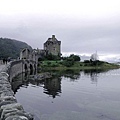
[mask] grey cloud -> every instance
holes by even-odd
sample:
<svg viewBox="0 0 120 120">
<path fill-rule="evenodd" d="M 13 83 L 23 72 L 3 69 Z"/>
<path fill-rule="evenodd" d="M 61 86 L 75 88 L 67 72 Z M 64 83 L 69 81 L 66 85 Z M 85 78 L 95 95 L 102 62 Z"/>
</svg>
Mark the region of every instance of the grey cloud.
<svg viewBox="0 0 120 120">
<path fill-rule="evenodd" d="M 64 52 L 68 52 L 87 53 L 92 53 L 96 51 L 103 53 L 120 53 L 120 33 L 119 35 L 120 28 L 120 24 L 119 19 L 111 22 L 108 21 L 108 23 L 103 21 L 101 22 L 97 21 L 95 24 L 94 21 L 90 21 L 88 20 L 84 22 L 83 20 L 77 19 L 79 20 L 72 19 L 65 17 L 62 18 L 51 16 L 53 18 L 45 17 L 36 16 L 32 16 L 30 17 L 25 17 L 14 20 L 16 22 L 10 22 L 13 20 L 6 20 L 9 25 L 4 24 L 0 24 L 1 26 L 0 33 L 1 37 L 6 37 L 13 38 L 26 42 L 35 48 L 43 48 L 43 43 L 53 34 L 55 34 L 57 39 L 62 41 L 62 51 Z M 4 23 L 2 22 L 0 22 L 0 23 Z"/>
</svg>

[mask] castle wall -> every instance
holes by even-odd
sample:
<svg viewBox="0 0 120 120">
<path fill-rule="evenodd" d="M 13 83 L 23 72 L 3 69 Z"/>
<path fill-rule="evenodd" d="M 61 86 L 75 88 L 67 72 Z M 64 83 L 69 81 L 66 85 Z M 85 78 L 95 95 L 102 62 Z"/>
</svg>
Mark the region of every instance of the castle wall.
<svg viewBox="0 0 120 120">
<path fill-rule="evenodd" d="M 20 59 L 29 59 L 30 57 L 30 50 L 26 48 L 22 50 L 20 54 Z"/>
<path fill-rule="evenodd" d="M 48 53 L 48 54 L 52 53 L 50 54 L 56 55 L 60 55 L 61 53 L 61 41 L 59 41 L 55 38 L 54 34 L 51 39 L 50 37 L 44 44 L 44 51 L 45 49 Z"/>
</svg>

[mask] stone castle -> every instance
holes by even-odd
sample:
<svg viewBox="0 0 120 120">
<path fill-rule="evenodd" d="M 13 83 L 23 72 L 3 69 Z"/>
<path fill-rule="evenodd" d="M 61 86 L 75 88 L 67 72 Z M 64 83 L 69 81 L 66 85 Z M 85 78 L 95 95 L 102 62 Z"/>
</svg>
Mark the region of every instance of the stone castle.
<svg viewBox="0 0 120 120">
<path fill-rule="evenodd" d="M 48 38 L 48 39 L 44 44 L 44 49 L 48 54 L 57 55 L 55 56 L 60 56 L 61 54 L 61 41 L 58 41 L 55 37 L 55 35 L 52 35 L 52 38 Z"/>
<path fill-rule="evenodd" d="M 58 41 L 55 37 L 55 35 L 52 35 L 52 38 L 48 38 L 48 39 L 44 44 L 44 49 L 35 49 L 32 51 L 31 51 L 26 48 L 21 51 L 20 55 L 20 59 L 29 59 L 34 60 L 40 58 L 42 58 L 50 54 L 57 56 L 59 56 L 60 58 L 61 54 L 61 41 Z"/>
<path fill-rule="evenodd" d="M 52 35 L 52 38 L 48 38 L 48 40 L 42 45 L 44 45 L 44 49 L 38 49 L 36 50 L 38 55 L 38 58 L 41 58 L 50 54 L 57 56 L 61 56 L 61 41 L 58 41 L 55 37 L 55 35 Z"/>
</svg>

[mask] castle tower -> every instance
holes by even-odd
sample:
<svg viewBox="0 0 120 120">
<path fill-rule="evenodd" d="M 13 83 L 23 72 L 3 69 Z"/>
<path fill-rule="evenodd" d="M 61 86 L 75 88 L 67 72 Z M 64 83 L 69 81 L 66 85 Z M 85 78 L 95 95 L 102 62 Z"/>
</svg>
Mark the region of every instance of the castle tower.
<svg viewBox="0 0 120 120">
<path fill-rule="evenodd" d="M 52 38 L 48 38 L 48 39 L 44 44 L 44 50 L 47 51 L 48 54 L 56 55 L 60 56 L 61 54 L 61 41 L 58 41 L 55 37 L 55 35 L 52 35 Z"/>
</svg>

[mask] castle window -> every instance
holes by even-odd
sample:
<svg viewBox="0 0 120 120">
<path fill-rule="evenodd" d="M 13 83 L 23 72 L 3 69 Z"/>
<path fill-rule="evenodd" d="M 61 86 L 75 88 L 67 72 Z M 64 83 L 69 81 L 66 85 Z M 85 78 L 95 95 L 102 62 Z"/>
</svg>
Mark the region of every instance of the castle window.
<svg viewBox="0 0 120 120">
<path fill-rule="evenodd" d="M 53 49 L 54 50 L 56 50 L 55 46 Z"/>
</svg>

